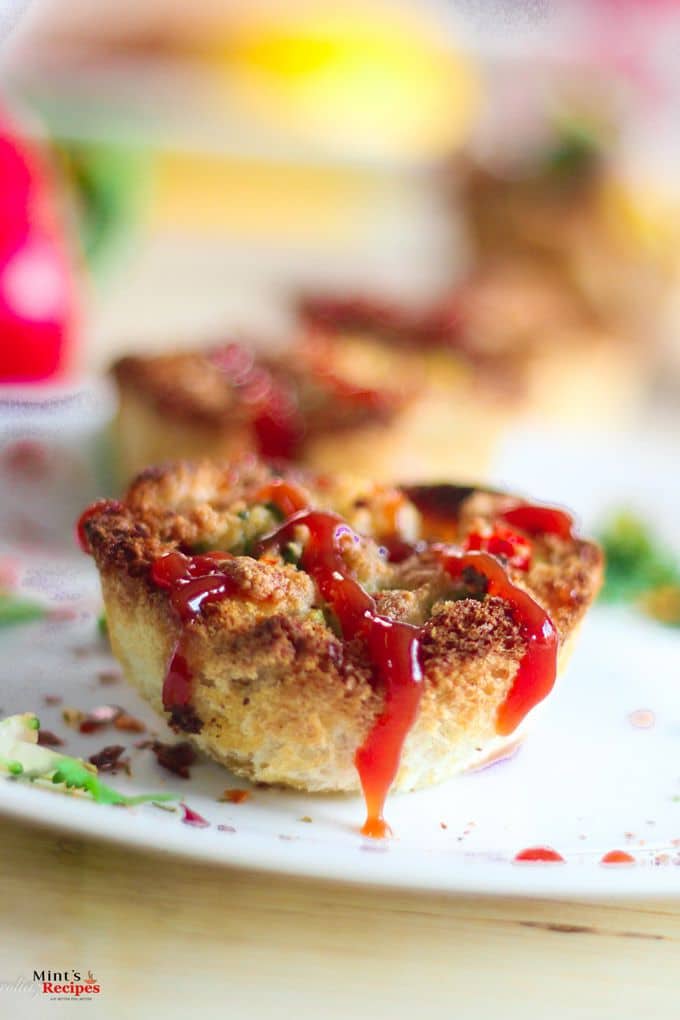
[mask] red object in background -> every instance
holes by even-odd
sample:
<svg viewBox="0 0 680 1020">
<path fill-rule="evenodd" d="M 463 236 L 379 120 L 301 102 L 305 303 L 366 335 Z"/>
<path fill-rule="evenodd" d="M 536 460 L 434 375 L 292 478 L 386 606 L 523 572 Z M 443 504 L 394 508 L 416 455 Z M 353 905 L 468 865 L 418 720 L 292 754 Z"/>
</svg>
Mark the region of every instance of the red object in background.
<svg viewBox="0 0 680 1020">
<path fill-rule="evenodd" d="M 0 108 L 0 383 L 11 383 L 37 381 L 59 376 L 65 371 L 72 356 L 77 319 L 77 283 L 74 262 L 61 220 L 57 190 L 48 162 L 37 145 L 20 137 L 14 124 L 5 111 Z"/>
</svg>

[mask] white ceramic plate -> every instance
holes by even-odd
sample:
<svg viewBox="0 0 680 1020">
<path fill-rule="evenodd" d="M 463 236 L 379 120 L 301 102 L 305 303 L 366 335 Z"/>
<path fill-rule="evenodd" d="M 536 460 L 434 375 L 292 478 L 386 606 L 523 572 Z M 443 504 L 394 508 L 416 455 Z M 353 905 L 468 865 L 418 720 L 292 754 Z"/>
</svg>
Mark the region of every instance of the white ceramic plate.
<svg viewBox="0 0 680 1020">
<path fill-rule="evenodd" d="M 160 769 L 151 750 L 133 747 L 148 734 L 122 733 L 110 727 L 86 736 L 72 731 L 61 719 L 64 705 L 86 710 L 108 703 L 123 706 L 164 740 L 176 740 L 124 681 L 97 633 L 98 594 L 95 573 L 87 561 L 24 556 L 26 587 L 42 594 L 58 616 L 0 632 L 1 715 L 28 710 L 38 712 L 43 726 L 66 739 L 66 752 L 86 757 L 112 742 L 126 745 L 133 775 L 112 776 L 110 783 L 125 792 L 174 791 L 211 824 L 203 828 L 182 823 L 182 811 L 168 812 L 149 804 L 129 809 L 108 807 L 15 780 L 0 780 L 0 811 L 70 832 L 113 840 L 152 853 L 176 853 L 227 865 L 284 873 L 447 892 L 594 897 L 677 896 L 680 891 L 680 635 L 625 610 L 597 607 L 588 618 L 569 668 L 524 745 L 512 759 L 430 790 L 390 798 L 387 813 L 396 838 L 383 842 L 368 841 L 358 834 L 364 811 L 359 797 L 319 797 L 255 787 L 243 804 L 219 803 L 223 788 L 247 786 L 207 760 L 196 763 L 188 781 Z M 505 451 L 497 470 L 499 479 L 527 492 L 576 506 L 588 526 L 606 507 L 628 503 L 645 512 L 680 550 L 680 527 L 677 522 L 680 486 L 672 471 L 672 451 L 589 443 L 587 455 L 558 439 L 518 437 Z M 565 859 L 564 864 L 519 864 L 512 861 L 519 849 L 539 845 L 553 846 Z M 633 854 L 635 865 L 601 865 L 601 856 L 616 848 Z M 61 695 L 62 705 L 45 704 L 48 695 Z"/>
</svg>

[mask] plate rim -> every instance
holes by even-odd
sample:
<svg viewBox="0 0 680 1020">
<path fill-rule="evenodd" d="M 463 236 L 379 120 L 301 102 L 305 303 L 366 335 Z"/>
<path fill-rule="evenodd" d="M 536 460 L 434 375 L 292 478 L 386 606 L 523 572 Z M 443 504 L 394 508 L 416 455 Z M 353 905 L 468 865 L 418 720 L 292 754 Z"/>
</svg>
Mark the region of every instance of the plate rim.
<svg viewBox="0 0 680 1020">
<path fill-rule="evenodd" d="M 330 857 L 319 852 L 319 845 L 309 840 L 277 841 L 277 848 L 287 848 L 287 853 L 272 854 L 270 834 L 249 833 L 248 846 L 229 841 L 236 833 L 220 834 L 226 853 L 215 852 L 213 839 L 204 840 L 207 830 L 201 829 L 194 844 L 187 830 L 164 829 L 162 843 L 154 842 L 152 818 L 136 817 L 142 823 L 136 831 L 118 826 L 115 813 L 139 809 L 98 805 L 76 795 L 65 795 L 57 791 L 27 788 L 8 779 L 0 787 L 0 815 L 43 829 L 120 847 L 138 853 L 153 851 L 167 857 L 196 861 L 221 868 L 289 878 L 408 893 L 497 898 L 574 900 L 622 902 L 649 899 L 680 900 L 680 872 L 673 866 L 656 867 L 651 864 L 607 866 L 591 860 L 567 861 L 563 864 L 515 864 L 510 860 L 491 860 L 484 854 L 458 852 L 451 855 L 450 881 L 442 881 L 441 868 L 412 870 L 407 866 L 415 859 L 431 856 L 425 851 L 405 847 L 391 855 L 389 845 L 348 861 L 345 853 Z M 60 797 L 58 810 L 37 810 L 50 796 Z M 101 812 L 99 826 L 94 830 L 88 813 Z M 358 855 L 369 843 L 365 839 L 350 850 Z M 438 858 L 446 857 L 446 851 L 435 851 Z M 518 881 L 517 869 L 522 868 L 522 882 Z"/>
</svg>

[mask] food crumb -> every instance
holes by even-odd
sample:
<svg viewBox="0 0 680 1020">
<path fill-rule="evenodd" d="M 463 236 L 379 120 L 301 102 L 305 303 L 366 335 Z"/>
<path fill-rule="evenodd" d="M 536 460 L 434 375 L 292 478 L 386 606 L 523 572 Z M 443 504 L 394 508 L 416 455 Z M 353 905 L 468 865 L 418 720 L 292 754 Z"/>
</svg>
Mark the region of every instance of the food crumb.
<svg viewBox="0 0 680 1020">
<path fill-rule="evenodd" d="M 84 659 L 93 656 L 97 651 L 97 649 L 90 645 L 81 645 L 72 647 L 71 651 L 74 658 L 79 659 Z"/>
<path fill-rule="evenodd" d="M 120 682 L 122 678 L 120 674 L 109 670 L 105 670 L 97 673 L 96 676 L 99 683 L 104 686 L 114 685 Z"/>
<path fill-rule="evenodd" d="M 76 728 L 83 734 L 93 733 L 114 721 L 122 712 L 120 707 L 112 705 L 104 705 L 96 707 L 87 713 L 71 708 L 65 708 L 62 712 L 62 717 L 67 724 Z"/>
<path fill-rule="evenodd" d="M 231 833 L 236 833 L 236 828 L 230 825 L 224 824 L 218 824 L 217 827 L 218 831 L 226 832 Z"/>
<path fill-rule="evenodd" d="M 209 827 L 210 823 L 199 814 L 182 802 L 180 805 L 184 813 L 182 821 L 185 824 L 201 828 Z"/>
<path fill-rule="evenodd" d="M 654 727 L 655 723 L 655 716 L 654 712 L 648 709 L 637 709 L 629 714 L 628 718 L 630 723 L 634 728 L 643 729 L 650 729 Z"/>
<path fill-rule="evenodd" d="M 440 821 L 440 828 L 444 830 L 448 829 L 448 826 L 446 822 Z"/>
<path fill-rule="evenodd" d="M 43 701 L 46 706 L 57 706 L 61 704 L 63 700 L 62 695 L 47 694 L 43 696 Z"/>
<path fill-rule="evenodd" d="M 307 823 L 311 823 L 312 822 L 312 818 L 310 816 L 306 815 L 301 817 L 298 820 L 301 822 Z"/>
<path fill-rule="evenodd" d="M 141 733 L 146 731 L 146 726 L 139 720 L 125 712 L 122 712 L 113 720 L 115 728 L 127 732 L 132 732 Z"/>
<path fill-rule="evenodd" d="M 77 709 L 71 707 L 67 707 L 62 710 L 62 719 L 66 725 L 77 729 L 86 717 L 85 713 Z"/>
<path fill-rule="evenodd" d="M 244 802 L 250 797 L 250 791 L 244 789 L 232 788 L 226 788 L 218 798 L 218 802 L 226 802 L 236 804 Z"/>
<path fill-rule="evenodd" d="M 190 743 L 185 741 L 175 744 L 168 744 L 158 741 L 143 741 L 135 746 L 140 747 L 150 747 L 153 751 L 159 765 L 168 771 L 184 779 L 190 779 L 189 767 L 195 762 L 196 752 Z"/>
<path fill-rule="evenodd" d="M 120 768 L 125 768 L 129 762 L 120 758 L 126 748 L 122 745 L 108 745 L 98 752 L 89 757 L 89 762 L 94 765 L 101 771 L 106 771 L 114 773 Z"/>
<path fill-rule="evenodd" d="M 51 731 L 43 729 L 41 729 L 38 734 L 38 745 L 45 747 L 57 747 L 64 746 L 65 741 Z"/>
</svg>

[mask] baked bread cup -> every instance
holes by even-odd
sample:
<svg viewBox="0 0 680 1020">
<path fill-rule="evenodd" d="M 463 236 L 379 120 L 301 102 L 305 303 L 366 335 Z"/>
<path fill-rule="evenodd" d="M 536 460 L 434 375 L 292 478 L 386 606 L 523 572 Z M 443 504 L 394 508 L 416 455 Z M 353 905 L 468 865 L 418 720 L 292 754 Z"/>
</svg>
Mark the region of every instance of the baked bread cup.
<svg viewBox="0 0 680 1020">
<path fill-rule="evenodd" d="M 601 585 L 602 559 L 598 546 L 574 536 L 568 515 L 495 492 L 447 484 L 392 486 L 290 470 L 282 476 L 254 457 L 230 464 L 184 463 L 143 472 L 120 502 L 101 501 L 86 510 L 79 523 L 80 540 L 99 568 L 112 647 L 130 681 L 155 708 L 200 749 L 236 773 L 258 781 L 312 791 L 364 791 L 367 807 L 366 835 L 385 835 L 383 808 L 389 789 L 410 790 L 436 783 L 495 754 L 519 736 L 528 712 L 550 692 L 578 625 Z"/>
<path fill-rule="evenodd" d="M 372 299 L 318 295 L 303 296 L 299 306 L 301 318 L 317 336 L 333 337 L 336 344 L 380 339 L 395 355 L 404 349 L 417 353 L 418 363 L 428 372 L 432 387 L 442 393 L 442 400 L 458 408 L 465 421 L 464 431 L 448 435 L 452 454 L 469 435 L 487 438 L 490 445 L 498 434 L 498 419 L 505 428 L 533 418 L 550 424 L 574 426 L 612 423 L 622 418 L 639 392 L 641 348 L 622 330 L 608 325 L 566 282 L 554 264 L 506 254 L 481 262 L 439 302 L 418 310 Z M 451 475 L 442 468 L 438 476 Z"/>
<path fill-rule="evenodd" d="M 146 466 L 178 458 L 229 458 L 252 452 L 268 458 L 294 460 L 331 474 L 351 463 L 353 471 L 377 479 L 404 477 L 415 479 L 451 474 L 464 479 L 483 477 L 499 433 L 513 404 L 513 396 L 476 382 L 475 374 L 464 360 L 440 356 L 437 351 L 424 352 L 415 345 L 393 349 L 371 334 L 352 337 L 307 329 L 290 350 L 278 358 L 257 358 L 239 345 L 158 356 L 124 358 L 112 368 L 119 392 L 119 412 L 115 429 L 118 469 L 124 482 Z"/>
<path fill-rule="evenodd" d="M 663 242 L 664 224 L 647 221 L 646 207 L 654 202 L 637 193 L 619 175 L 603 151 L 594 146 L 579 146 L 557 139 L 554 148 L 533 155 L 526 163 L 508 168 L 484 166 L 469 159 L 455 171 L 456 204 L 461 206 L 475 265 L 498 259 L 534 260 L 558 275 L 563 286 L 614 331 L 637 335 L 643 330 L 646 343 L 650 336 L 650 312 L 677 284 L 677 255 L 672 243 Z"/>
</svg>

